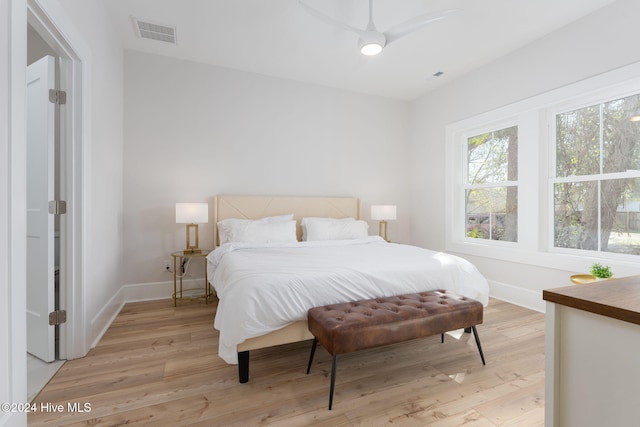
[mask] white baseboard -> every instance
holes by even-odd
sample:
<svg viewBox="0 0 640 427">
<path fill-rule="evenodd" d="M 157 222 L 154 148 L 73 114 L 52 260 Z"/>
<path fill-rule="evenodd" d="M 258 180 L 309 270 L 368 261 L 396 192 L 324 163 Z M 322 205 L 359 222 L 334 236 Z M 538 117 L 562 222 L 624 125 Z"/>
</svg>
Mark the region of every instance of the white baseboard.
<svg viewBox="0 0 640 427">
<path fill-rule="evenodd" d="M 489 281 L 490 293 L 490 297 L 514 304 L 540 312 L 545 313 L 545 302 L 542 298 L 542 292 L 528 289 L 504 283 L 493 281 Z"/>
<path fill-rule="evenodd" d="M 164 282 L 156 282 L 124 285 L 92 321 L 92 331 L 95 331 L 92 348 L 97 344 L 126 303 L 133 302 L 147 301 L 172 298 L 173 290 L 173 280 Z M 543 293 L 504 283 L 493 281 L 489 281 L 491 297 L 540 312 L 545 312 L 545 303 L 541 298 Z M 183 290 L 202 288 L 202 279 L 188 279 L 183 281 Z"/>
<path fill-rule="evenodd" d="M 97 315 L 91 320 L 92 342 L 91 348 L 95 347 L 112 323 L 126 303 L 164 299 L 171 299 L 173 294 L 173 281 L 157 282 L 124 285 L 120 289 Z M 203 285 L 202 278 L 198 279 L 187 279 L 183 280 L 183 290 L 197 289 L 201 289 Z"/>
<path fill-rule="evenodd" d="M 91 341 L 91 348 L 95 347 L 121 310 L 125 303 L 123 287 L 109 300 L 109 301 L 91 321 L 91 334 L 92 332 Z"/>
<path fill-rule="evenodd" d="M 168 281 L 164 282 L 156 282 L 136 284 L 123 285 L 125 302 L 134 302 L 147 301 L 172 298 L 173 288 L 173 281 Z"/>
<path fill-rule="evenodd" d="M 168 281 L 164 282 L 156 282 L 124 285 L 122 288 L 124 291 L 124 299 L 125 303 L 134 302 L 147 301 L 172 298 L 173 292 L 173 281 Z M 203 281 L 202 277 L 197 279 L 187 279 L 183 280 L 183 290 L 198 289 L 203 289 Z"/>
</svg>

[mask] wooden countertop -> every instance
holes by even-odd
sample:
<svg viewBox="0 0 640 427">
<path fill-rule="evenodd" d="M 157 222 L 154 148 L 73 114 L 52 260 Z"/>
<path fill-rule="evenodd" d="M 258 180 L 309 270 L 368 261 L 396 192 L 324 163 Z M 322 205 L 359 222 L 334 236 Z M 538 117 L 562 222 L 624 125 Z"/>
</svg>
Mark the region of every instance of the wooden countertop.
<svg viewBox="0 0 640 427">
<path fill-rule="evenodd" d="M 615 319 L 640 325 L 640 276 L 629 276 L 631 277 L 594 282 L 586 284 L 553 289 L 543 291 L 543 300 L 605 316 Z"/>
</svg>

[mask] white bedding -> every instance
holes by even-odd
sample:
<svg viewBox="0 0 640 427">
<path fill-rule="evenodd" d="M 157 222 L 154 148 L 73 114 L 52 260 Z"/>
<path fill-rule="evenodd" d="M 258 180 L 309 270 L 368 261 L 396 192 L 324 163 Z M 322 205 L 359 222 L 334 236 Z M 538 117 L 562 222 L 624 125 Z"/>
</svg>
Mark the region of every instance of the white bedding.
<svg viewBox="0 0 640 427">
<path fill-rule="evenodd" d="M 284 243 L 225 243 L 208 255 L 208 274 L 219 298 L 214 327 L 220 331 L 219 356 L 228 363 L 237 364 L 237 345 L 249 338 L 266 334 L 284 327 L 293 322 L 306 319 L 308 309 L 321 305 L 439 289 L 446 289 L 479 301 L 487 306 L 489 290 L 486 280 L 471 263 L 461 258 L 412 246 L 389 243 L 377 236 L 357 240 Z"/>
</svg>

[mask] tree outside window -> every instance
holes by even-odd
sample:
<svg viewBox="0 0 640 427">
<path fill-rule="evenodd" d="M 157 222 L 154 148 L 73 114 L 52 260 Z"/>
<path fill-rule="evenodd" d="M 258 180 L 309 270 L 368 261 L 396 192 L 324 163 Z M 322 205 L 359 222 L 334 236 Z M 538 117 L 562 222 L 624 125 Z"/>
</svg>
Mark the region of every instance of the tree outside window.
<svg viewBox="0 0 640 427">
<path fill-rule="evenodd" d="M 640 94 L 628 97 L 590 106 L 556 115 L 555 138 L 555 172 L 552 179 L 554 202 L 554 247 L 640 255 Z"/>
<path fill-rule="evenodd" d="M 506 128 L 485 133 L 467 138 L 467 164 L 465 192 L 466 236 L 473 239 L 482 239 L 512 242 L 517 242 L 518 192 L 517 182 L 518 176 L 518 130 L 517 126 Z"/>
</svg>

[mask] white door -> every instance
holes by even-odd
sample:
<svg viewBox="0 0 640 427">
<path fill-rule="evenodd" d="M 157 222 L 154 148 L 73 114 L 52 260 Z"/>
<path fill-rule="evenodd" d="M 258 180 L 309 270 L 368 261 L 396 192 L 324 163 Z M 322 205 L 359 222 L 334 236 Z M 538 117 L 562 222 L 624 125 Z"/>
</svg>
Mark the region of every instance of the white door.
<svg viewBox="0 0 640 427">
<path fill-rule="evenodd" d="M 55 59 L 49 55 L 27 67 L 27 220 L 27 352 L 47 362 L 55 360 L 55 327 L 49 325 L 49 313 L 55 309 L 54 270 L 54 216 L 48 213 L 48 202 L 54 200 L 55 182 L 55 105 L 49 101 L 49 89 L 55 88 Z"/>
</svg>

